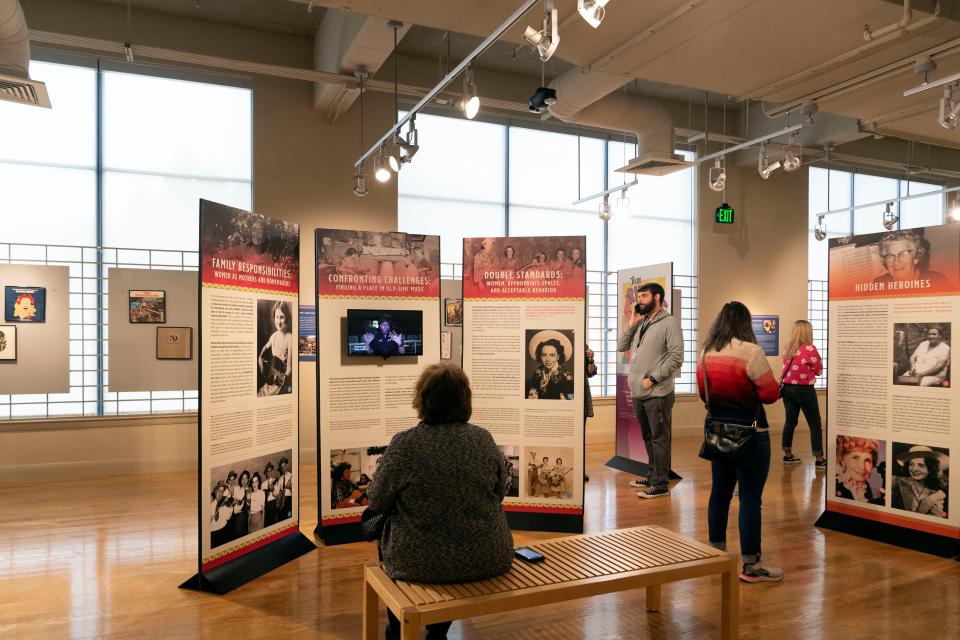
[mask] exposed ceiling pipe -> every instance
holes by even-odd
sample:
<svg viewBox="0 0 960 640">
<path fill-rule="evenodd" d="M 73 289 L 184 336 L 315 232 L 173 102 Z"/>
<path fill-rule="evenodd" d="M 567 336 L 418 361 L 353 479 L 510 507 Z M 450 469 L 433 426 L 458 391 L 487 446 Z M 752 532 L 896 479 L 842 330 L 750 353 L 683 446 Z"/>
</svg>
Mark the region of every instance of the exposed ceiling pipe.
<svg viewBox="0 0 960 640">
<path fill-rule="evenodd" d="M 905 29 L 912 19 L 911 0 L 904 0 L 903 11 L 900 19 L 896 22 L 876 30 L 872 32 L 868 24 L 864 24 L 863 39 L 868 42 L 884 36 L 891 33 L 903 34 Z"/>
<path fill-rule="evenodd" d="M 0 100 L 10 101 L 37 106 L 50 107 L 49 97 L 44 84 L 30 80 L 29 75 L 30 50 L 28 36 L 28 31 L 24 14 L 18 0 L 0 0 Z"/>
<path fill-rule="evenodd" d="M 550 114 L 562 121 L 611 130 L 629 132 L 636 136 L 638 143 L 638 156 L 619 171 L 656 175 L 661 175 L 685 168 L 689 163 L 673 153 L 674 136 L 672 119 L 666 108 L 660 103 L 650 99 L 618 92 L 624 83 L 623 76 L 595 70 L 587 74 L 578 69 L 572 69 L 550 83 L 551 88 L 555 89 L 557 102 L 549 107 Z"/>
<path fill-rule="evenodd" d="M 767 85 L 747 92 L 736 99 L 740 102 L 753 99 L 761 100 L 775 93 L 784 91 L 797 84 L 814 78 L 836 67 L 853 60 L 874 49 L 898 39 L 907 34 L 918 31 L 940 20 L 941 2 L 937 0 L 932 14 L 922 19 L 905 26 L 902 31 L 897 31 L 878 37 L 874 34 L 874 38 L 865 44 Z M 779 109 L 770 113 L 771 117 L 776 117 L 794 108 L 808 96 L 791 100 Z M 915 59 L 916 55 L 912 55 L 911 60 Z"/>
</svg>

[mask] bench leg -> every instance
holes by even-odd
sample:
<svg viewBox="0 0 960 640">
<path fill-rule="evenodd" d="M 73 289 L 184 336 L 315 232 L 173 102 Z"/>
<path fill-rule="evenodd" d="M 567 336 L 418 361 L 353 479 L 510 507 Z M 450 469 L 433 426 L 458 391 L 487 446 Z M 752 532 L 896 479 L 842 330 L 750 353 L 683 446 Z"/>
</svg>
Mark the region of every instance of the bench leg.
<svg viewBox="0 0 960 640">
<path fill-rule="evenodd" d="M 730 570 L 722 574 L 722 590 L 721 639 L 726 640 L 736 640 L 739 636 L 738 624 L 739 620 L 739 561 L 735 559 Z"/>
<path fill-rule="evenodd" d="M 660 610 L 661 606 L 661 585 L 657 584 L 658 585 L 650 585 L 646 587 L 646 610 L 652 612 L 656 612 Z"/>
<path fill-rule="evenodd" d="M 365 581 L 362 598 L 362 636 L 363 640 L 377 640 L 379 630 L 378 626 L 379 608 L 379 598 L 374 588 L 370 583 Z"/>
<path fill-rule="evenodd" d="M 421 636 L 421 626 L 419 623 L 419 616 L 401 616 L 401 636 L 402 640 L 419 640 Z"/>
</svg>

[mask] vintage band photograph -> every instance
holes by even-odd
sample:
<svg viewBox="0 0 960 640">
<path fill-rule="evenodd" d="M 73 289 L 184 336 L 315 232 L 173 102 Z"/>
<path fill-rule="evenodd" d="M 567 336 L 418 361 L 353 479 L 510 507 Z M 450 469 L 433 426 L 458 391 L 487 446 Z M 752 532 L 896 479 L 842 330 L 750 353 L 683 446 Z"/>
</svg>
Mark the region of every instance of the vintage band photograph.
<svg viewBox="0 0 960 640">
<path fill-rule="evenodd" d="M 211 549 L 254 533 L 293 517 L 293 503 L 295 499 L 293 471 L 291 463 L 293 450 L 287 450 L 255 457 L 212 468 L 210 475 L 211 508 L 209 514 L 210 521 Z"/>
<path fill-rule="evenodd" d="M 542 330 L 528 329 L 526 333 L 525 384 L 523 398 L 533 400 L 572 400 L 575 394 L 574 339 L 575 331 L 565 329 L 546 329 Z"/>
<path fill-rule="evenodd" d="M 583 470 L 578 470 L 574 462 L 574 448 L 541 447 L 531 446 L 525 447 L 526 463 L 526 474 L 523 497 L 538 498 L 573 499 L 574 483 Z"/>
<path fill-rule="evenodd" d="M 444 321 L 445 326 L 462 326 L 463 320 L 463 303 L 462 299 L 452 299 L 448 298 L 444 300 L 444 308 L 445 312 Z"/>
<path fill-rule="evenodd" d="M 166 292 L 162 290 L 128 290 L 129 323 L 166 323 Z"/>
<path fill-rule="evenodd" d="M 402 276 L 425 278 L 430 281 L 439 280 L 438 266 L 440 253 L 439 237 L 397 232 L 377 232 L 338 230 L 323 230 L 318 246 L 318 282 L 324 282 L 331 273 L 351 275 Z"/>
<path fill-rule="evenodd" d="M 580 237 L 522 237 L 500 238 L 487 237 L 470 239 L 465 242 L 464 268 L 463 279 L 482 289 L 486 286 L 484 274 L 494 272 L 509 272 L 515 275 L 521 272 L 557 272 L 560 280 L 584 280 L 586 269 L 584 239 Z"/>
<path fill-rule="evenodd" d="M 895 509 L 942 518 L 948 518 L 949 500 L 949 449 L 940 447 L 896 442 L 892 443 L 892 454 L 893 458 L 891 484 L 891 506 Z"/>
<path fill-rule="evenodd" d="M 281 268 L 297 274 L 299 267 L 299 225 L 271 218 L 258 214 L 216 204 L 215 212 L 209 212 L 201 218 L 203 225 L 200 232 L 201 254 L 207 257 Z"/>
<path fill-rule="evenodd" d="M 497 445 L 503 455 L 506 462 L 507 478 L 507 483 L 505 493 L 505 497 L 519 497 L 520 483 L 520 447 L 516 445 Z"/>
<path fill-rule="evenodd" d="M 42 287 L 16 286 L 6 286 L 4 300 L 5 318 L 6 322 L 31 323 L 44 323 L 46 307 L 46 289 Z"/>
<path fill-rule="evenodd" d="M 292 393 L 294 353 L 293 349 L 292 312 L 290 303 L 283 300 L 262 299 L 257 301 L 257 396 L 263 397 Z"/>
<path fill-rule="evenodd" d="M 366 492 L 370 483 L 375 476 L 380 460 L 387 446 L 376 446 L 361 448 L 335 449 L 330 451 L 330 466 L 331 484 L 330 509 L 354 508 L 366 506 L 368 502 Z"/>
<path fill-rule="evenodd" d="M 192 327 L 171 327 L 157 327 L 156 344 L 156 359 L 173 359 L 188 360 L 192 359 Z"/>
<path fill-rule="evenodd" d="M 0 325 L 0 362 L 16 362 L 17 358 L 17 325 Z"/>
<path fill-rule="evenodd" d="M 951 322 L 942 323 L 896 323 L 893 328 L 893 384 L 898 385 L 943 388 L 950 387 L 951 337 Z"/>
<path fill-rule="evenodd" d="M 835 497 L 853 501 L 884 506 L 886 491 L 886 441 L 860 437 L 837 435 L 836 440 L 836 466 Z"/>
</svg>

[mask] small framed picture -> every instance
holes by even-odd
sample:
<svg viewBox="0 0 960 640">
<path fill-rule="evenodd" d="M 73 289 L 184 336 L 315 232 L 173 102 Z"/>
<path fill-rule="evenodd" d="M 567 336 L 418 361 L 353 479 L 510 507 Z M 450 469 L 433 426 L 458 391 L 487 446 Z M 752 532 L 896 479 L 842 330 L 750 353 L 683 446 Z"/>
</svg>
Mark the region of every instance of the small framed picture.
<svg viewBox="0 0 960 640">
<path fill-rule="evenodd" d="M 452 358 L 452 332 L 441 332 L 441 359 L 448 360 Z"/>
<path fill-rule="evenodd" d="M 165 290 L 128 290 L 129 323 L 154 323 L 161 324 L 166 322 Z"/>
<path fill-rule="evenodd" d="M 42 287 L 16 286 L 6 286 L 4 300 L 5 318 L 6 322 L 29 323 L 45 323 L 45 299 L 46 289 Z"/>
<path fill-rule="evenodd" d="M 10 324 L 0 324 L 0 362 L 16 362 L 17 358 L 17 326 Z"/>
<path fill-rule="evenodd" d="M 192 359 L 192 327 L 157 327 L 157 336 L 156 359 L 184 359 L 188 360 Z"/>
<path fill-rule="evenodd" d="M 463 304 L 462 299 L 445 299 L 445 326 L 461 326 L 463 321 Z"/>
</svg>

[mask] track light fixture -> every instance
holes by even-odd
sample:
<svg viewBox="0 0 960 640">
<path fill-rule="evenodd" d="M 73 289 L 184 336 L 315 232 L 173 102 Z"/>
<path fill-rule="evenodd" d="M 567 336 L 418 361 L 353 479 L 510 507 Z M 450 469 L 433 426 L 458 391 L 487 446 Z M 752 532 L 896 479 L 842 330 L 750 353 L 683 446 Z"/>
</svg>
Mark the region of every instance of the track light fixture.
<svg viewBox="0 0 960 640">
<path fill-rule="evenodd" d="M 527 26 L 522 36 L 527 43 L 537 50 L 540 59 L 544 62 L 548 61 L 555 52 L 559 44 L 559 31 L 558 12 L 552 0 L 545 0 L 545 12 L 540 30 Z"/>
<path fill-rule="evenodd" d="M 478 96 L 477 89 L 473 74 L 473 70 L 468 67 L 465 71 L 463 77 L 463 91 L 462 96 L 457 102 L 457 107 L 467 119 L 474 119 L 479 112 L 480 104 L 480 100 Z"/>
<path fill-rule="evenodd" d="M 958 115 L 960 115 L 960 102 L 954 100 L 953 94 L 957 84 L 953 83 L 944 87 L 943 95 L 940 100 L 939 109 L 938 124 L 947 129 L 952 130 L 956 128 L 958 123 Z"/>
<path fill-rule="evenodd" d="M 788 172 L 793 172 L 800 168 L 801 164 L 801 156 L 798 148 L 795 143 L 796 136 L 792 133 L 788 139 L 788 145 L 785 151 L 785 156 L 782 165 L 783 169 Z"/>
<path fill-rule="evenodd" d="M 556 90 L 548 87 L 538 87 L 534 94 L 530 97 L 528 110 L 534 113 L 541 114 L 547 112 L 550 106 L 557 103 Z"/>
<path fill-rule="evenodd" d="M 592 27 L 596 29 L 601 23 L 605 16 L 605 7 L 610 0 L 578 0 L 578 12 L 583 19 Z"/>
<path fill-rule="evenodd" d="M 721 192 L 725 190 L 726 173 L 720 157 L 715 160 L 714 166 L 709 170 L 708 179 L 708 184 L 710 189 L 716 192 Z"/>
<path fill-rule="evenodd" d="M 824 215 L 818 215 L 817 223 L 814 232 L 815 237 L 817 241 L 822 241 L 826 239 L 827 233 Z"/>
<path fill-rule="evenodd" d="M 899 221 L 899 217 L 895 211 L 893 211 L 893 202 L 887 202 L 886 204 L 882 223 L 885 229 L 892 230 L 896 227 Z"/>
<path fill-rule="evenodd" d="M 355 196 L 362 197 L 368 195 L 368 189 L 366 183 L 366 177 L 363 165 L 361 165 L 357 173 L 354 177 L 354 182 L 353 193 Z"/>
<path fill-rule="evenodd" d="M 608 221 L 612 218 L 612 212 L 610 206 L 609 200 L 609 196 L 605 195 L 599 207 L 599 216 L 601 220 Z"/>
<path fill-rule="evenodd" d="M 385 183 L 389 181 L 391 177 L 391 173 L 387 168 L 386 163 L 384 158 L 383 147 L 379 147 L 378 154 L 375 158 L 374 167 L 374 176 L 376 180 L 382 183 Z"/>
<path fill-rule="evenodd" d="M 399 135 L 395 134 L 392 140 L 388 143 L 389 145 L 386 156 L 388 167 L 395 173 L 399 173 L 400 169 L 402 168 L 401 147 L 399 143 L 400 139 Z"/>
<path fill-rule="evenodd" d="M 780 161 L 770 162 L 766 152 L 766 145 L 764 142 L 760 147 L 760 152 L 758 158 L 758 173 L 763 180 L 767 180 L 781 165 Z"/>
</svg>

